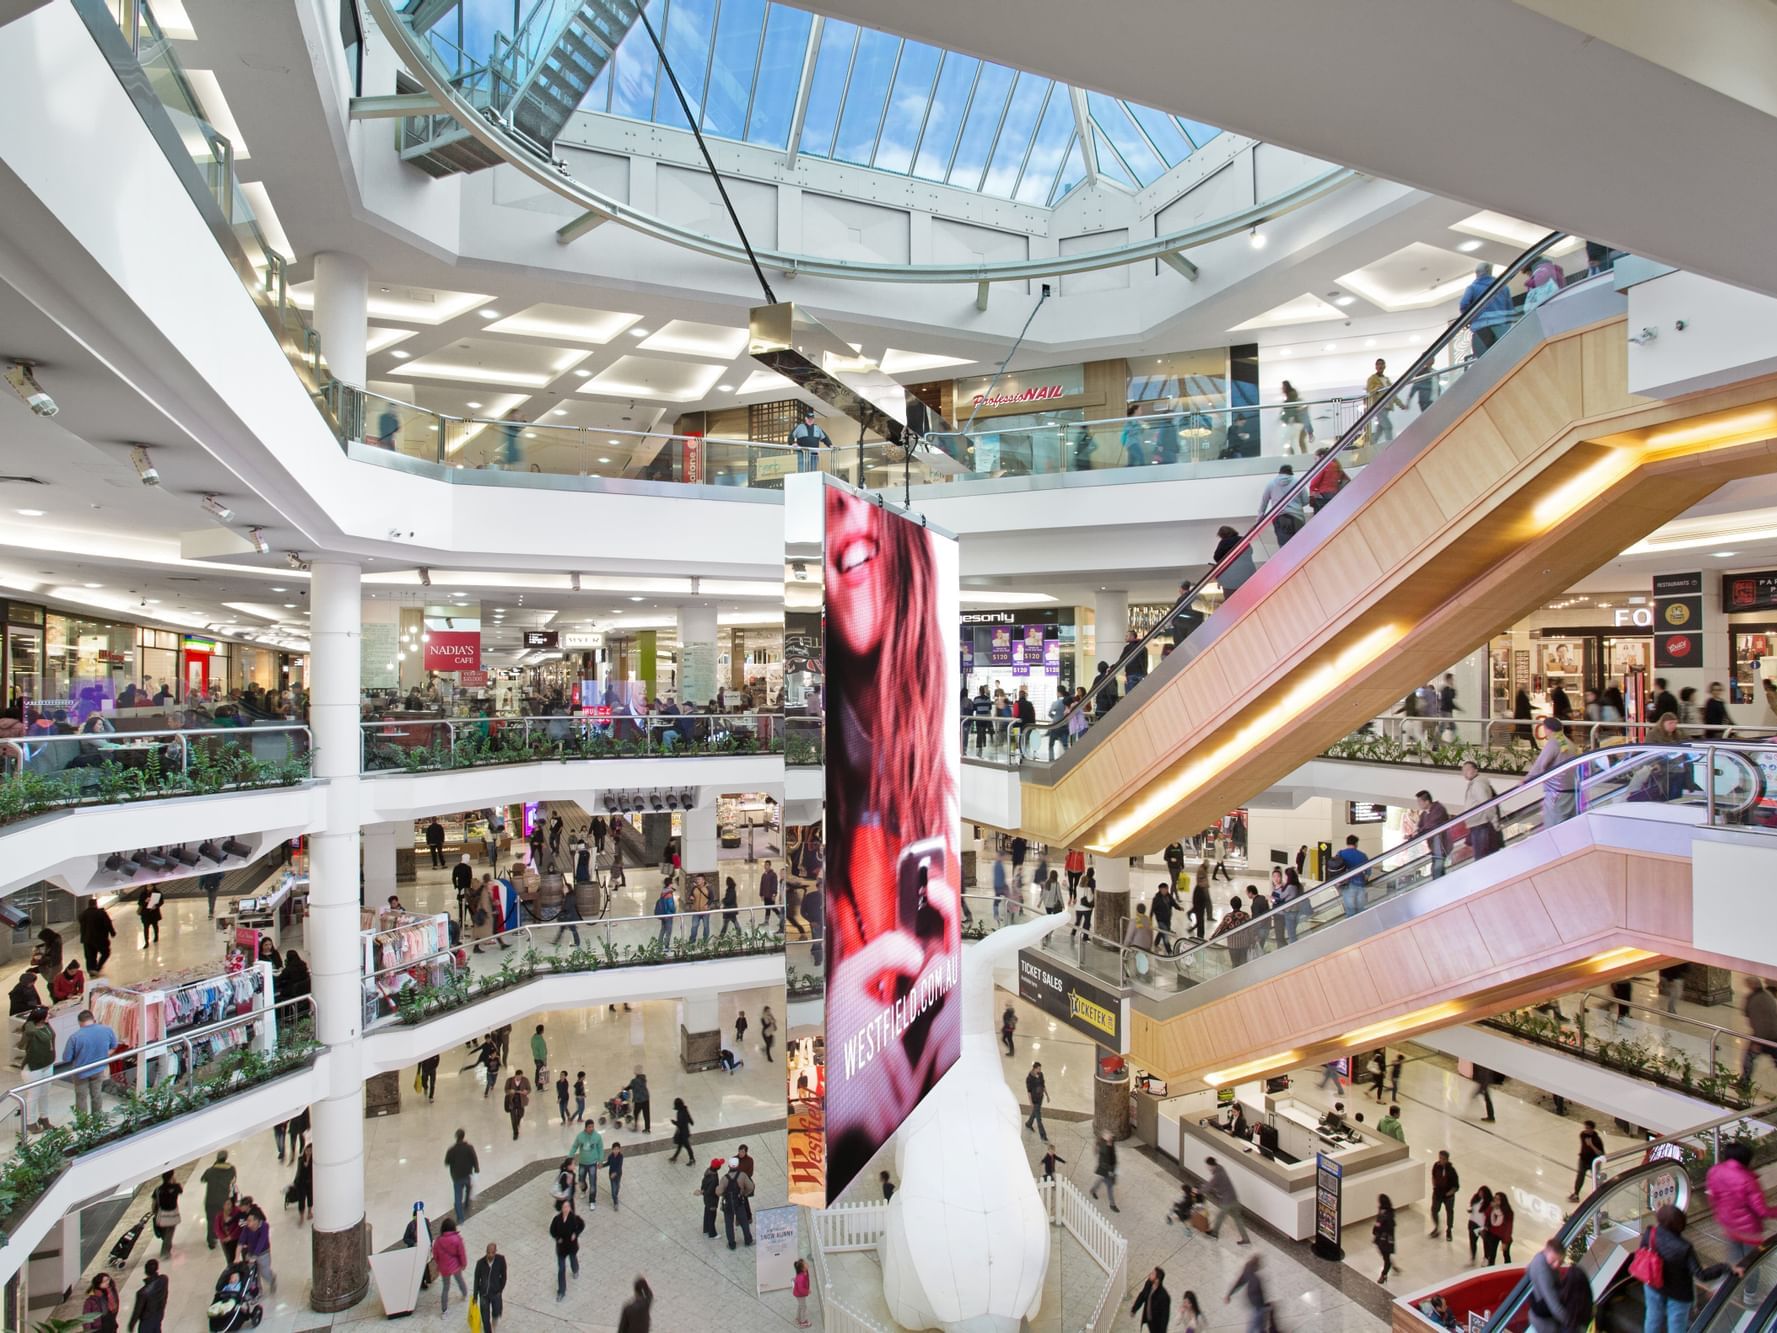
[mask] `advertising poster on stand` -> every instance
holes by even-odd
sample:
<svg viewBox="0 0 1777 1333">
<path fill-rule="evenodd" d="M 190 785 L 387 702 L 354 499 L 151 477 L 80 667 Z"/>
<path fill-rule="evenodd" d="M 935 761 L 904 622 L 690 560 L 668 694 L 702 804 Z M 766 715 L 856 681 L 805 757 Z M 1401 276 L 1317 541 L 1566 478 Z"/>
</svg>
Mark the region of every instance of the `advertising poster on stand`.
<svg viewBox="0 0 1777 1333">
<path fill-rule="evenodd" d="M 825 876 L 819 894 L 824 925 L 825 1195 L 835 1200 L 960 1055 L 961 894 L 958 717 L 958 544 L 954 538 L 829 478 L 821 479 L 825 625 Z"/>
</svg>

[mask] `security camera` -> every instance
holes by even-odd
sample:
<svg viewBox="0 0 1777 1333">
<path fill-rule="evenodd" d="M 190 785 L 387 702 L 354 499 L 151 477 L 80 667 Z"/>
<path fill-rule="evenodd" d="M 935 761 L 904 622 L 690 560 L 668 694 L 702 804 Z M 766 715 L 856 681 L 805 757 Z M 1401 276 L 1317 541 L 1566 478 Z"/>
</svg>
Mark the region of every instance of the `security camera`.
<svg viewBox="0 0 1777 1333">
<path fill-rule="evenodd" d="M 16 361 L 11 364 L 5 373 L 5 378 L 19 396 L 36 415 L 47 418 L 55 416 L 60 409 L 54 399 L 41 388 L 34 376 L 32 362 Z"/>
<path fill-rule="evenodd" d="M 153 487 L 160 485 L 160 476 L 152 461 L 151 455 L 146 447 L 138 445 L 131 448 L 131 458 L 142 485 Z"/>
</svg>

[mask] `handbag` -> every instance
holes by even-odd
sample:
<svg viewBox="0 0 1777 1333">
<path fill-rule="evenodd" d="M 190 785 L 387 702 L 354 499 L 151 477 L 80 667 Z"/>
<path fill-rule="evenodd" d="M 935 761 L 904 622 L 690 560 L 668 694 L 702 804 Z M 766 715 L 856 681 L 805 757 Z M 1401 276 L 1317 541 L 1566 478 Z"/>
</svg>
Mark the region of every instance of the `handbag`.
<svg viewBox="0 0 1777 1333">
<path fill-rule="evenodd" d="M 1663 1286 L 1664 1271 L 1662 1258 L 1654 1247 L 1654 1242 L 1657 1235 L 1657 1225 L 1649 1228 L 1642 1245 L 1632 1257 L 1629 1266 L 1630 1275 L 1647 1286 L 1658 1289 Z"/>
<path fill-rule="evenodd" d="M 161 1230 L 169 1230 L 177 1226 L 181 1219 L 177 1209 L 156 1209 L 154 1215 L 154 1227 Z"/>
</svg>

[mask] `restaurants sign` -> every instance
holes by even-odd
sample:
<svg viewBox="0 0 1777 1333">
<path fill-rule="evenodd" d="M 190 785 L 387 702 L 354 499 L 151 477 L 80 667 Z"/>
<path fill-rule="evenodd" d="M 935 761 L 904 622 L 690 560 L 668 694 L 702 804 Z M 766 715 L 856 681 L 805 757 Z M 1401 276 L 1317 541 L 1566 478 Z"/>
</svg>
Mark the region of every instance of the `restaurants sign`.
<svg viewBox="0 0 1777 1333">
<path fill-rule="evenodd" d="M 429 671 L 447 671 L 474 670 L 480 667 L 481 644 L 479 631 L 447 631 L 433 630 L 428 632 L 424 647 L 424 668 Z"/>
</svg>

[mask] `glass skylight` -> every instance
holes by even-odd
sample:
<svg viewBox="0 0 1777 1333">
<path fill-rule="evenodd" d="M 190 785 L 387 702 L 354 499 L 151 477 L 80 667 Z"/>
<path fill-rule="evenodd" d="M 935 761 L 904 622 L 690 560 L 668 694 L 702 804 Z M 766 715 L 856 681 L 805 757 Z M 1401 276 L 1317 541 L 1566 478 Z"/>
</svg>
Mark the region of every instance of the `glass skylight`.
<svg viewBox="0 0 1777 1333">
<path fill-rule="evenodd" d="M 797 152 L 1041 206 L 1053 205 L 1088 176 L 1080 131 L 1088 131 L 1100 177 L 1131 189 L 1147 186 L 1220 132 L 1201 123 L 1097 93 L 1085 94 L 1081 125 L 1070 88 L 1051 79 L 830 18 L 817 29 L 810 14 L 770 0 L 651 0 L 647 11 L 705 135 L 786 151 L 798 124 Z M 636 24 L 591 88 L 581 108 L 685 130 L 685 118 L 645 31 Z M 813 72 L 798 122 L 798 96 L 812 43 Z"/>
</svg>

